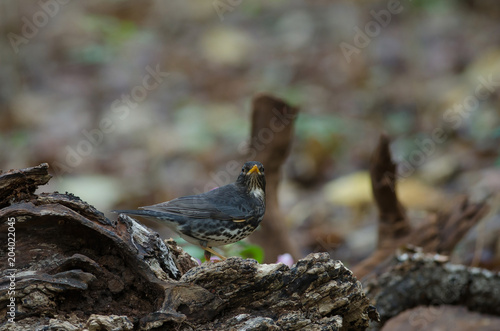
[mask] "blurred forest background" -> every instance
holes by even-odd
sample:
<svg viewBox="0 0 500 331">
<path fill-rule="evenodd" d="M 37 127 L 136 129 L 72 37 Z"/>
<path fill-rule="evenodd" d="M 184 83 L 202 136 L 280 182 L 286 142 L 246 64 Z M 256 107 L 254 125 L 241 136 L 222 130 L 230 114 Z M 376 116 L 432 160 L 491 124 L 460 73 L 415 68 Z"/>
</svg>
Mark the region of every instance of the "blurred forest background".
<svg viewBox="0 0 500 331">
<path fill-rule="evenodd" d="M 399 194 L 414 222 L 454 203 L 455 197 L 466 194 L 475 199 L 489 199 L 492 211 L 457 247 L 452 261 L 500 269 L 500 4 L 497 0 L 409 1 L 233 1 L 228 0 L 168 1 L 71 1 L 65 0 L 29 1 L 1 0 L 0 11 L 0 169 L 22 168 L 48 162 L 55 177 L 41 191 L 71 192 L 105 212 L 117 207 L 132 209 L 211 189 L 226 180 L 221 173 L 231 160 L 244 161 L 243 147 L 249 136 L 251 99 L 260 92 L 269 92 L 300 107 L 292 152 L 284 168 L 279 198 L 291 234 L 303 254 L 323 250 L 350 265 L 372 252 L 376 242 L 377 213 L 372 201 L 368 171 L 369 161 L 381 131 L 393 137 L 392 153 L 400 165 Z"/>
</svg>

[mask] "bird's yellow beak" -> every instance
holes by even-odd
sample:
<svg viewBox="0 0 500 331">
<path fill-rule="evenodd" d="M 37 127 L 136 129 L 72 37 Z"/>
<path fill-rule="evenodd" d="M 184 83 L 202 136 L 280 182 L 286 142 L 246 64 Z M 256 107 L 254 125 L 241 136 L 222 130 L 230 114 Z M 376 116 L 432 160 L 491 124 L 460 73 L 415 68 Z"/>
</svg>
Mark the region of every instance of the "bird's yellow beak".
<svg viewBox="0 0 500 331">
<path fill-rule="evenodd" d="M 255 165 L 245 174 L 249 175 L 256 172 L 257 174 L 261 174 L 261 172 L 259 170 L 257 165 Z"/>
</svg>

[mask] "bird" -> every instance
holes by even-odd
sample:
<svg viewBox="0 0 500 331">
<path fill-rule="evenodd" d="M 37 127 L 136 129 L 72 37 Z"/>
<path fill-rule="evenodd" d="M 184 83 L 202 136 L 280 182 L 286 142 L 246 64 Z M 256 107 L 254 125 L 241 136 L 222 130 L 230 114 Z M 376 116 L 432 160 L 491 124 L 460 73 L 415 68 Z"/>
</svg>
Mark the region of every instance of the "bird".
<svg viewBox="0 0 500 331">
<path fill-rule="evenodd" d="M 264 171 L 264 167 L 259 161 L 249 161 L 244 164 L 235 182 L 211 190 L 207 192 L 195 195 L 184 196 L 165 202 L 149 206 L 138 207 L 142 210 L 112 210 L 116 213 L 138 216 L 164 224 L 188 242 L 201 247 L 204 251 L 205 260 L 209 262 L 212 253 L 223 260 L 227 259 L 212 248 L 225 245 L 239 241 L 247 237 L 258 227 L 262 220 L 265 212 L 265 188 L 266 184 Z"/>
</svg>

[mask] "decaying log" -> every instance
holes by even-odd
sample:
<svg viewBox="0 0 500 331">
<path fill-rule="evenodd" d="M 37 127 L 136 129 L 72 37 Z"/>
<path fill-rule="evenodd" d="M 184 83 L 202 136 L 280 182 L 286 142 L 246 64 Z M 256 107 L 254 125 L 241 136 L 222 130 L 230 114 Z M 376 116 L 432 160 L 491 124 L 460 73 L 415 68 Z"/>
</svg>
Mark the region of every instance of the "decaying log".
<svg viewBox="0 0 500 331">
<path fill-rule="evenodd" d="M 279 254 L 290 253 L 296 261 L 300 256 L 298 248 L 292 244 L 287 226 L 278 204 L 278 186 L 281 174 L 281 167 L 288 157 L 293 138 L 295 119 L 298 113 L 298 108 L 288 105 L 285 101 L 269 95 L 260 95 L 254 98 L 253 103 L 251 137 L 248 155 L 249 159 L 260 161 L 265 167 L 266 180 L 266 213 L 260 227 L 249 239 L 264 248 L 266 262 L 275 262 Z"/>
<path fill-rule="evenodd" d="M 370 168 L 373 195 L 379 212 L 378 245 L 373 254 L 353 267 L 353 272 L 358 278 L 362 278 L 374 271 L 381 272 L 383 262 L 394 254 L 397 248 L 408 244 L 422 248 L 426 252 L 434 252 L 442 254 L 450 254 L 455 246 L 465 234 L 485 216 L 490 207 L 484 202 L 472 203 L 465 196 L 458 199 L 451 211 L 442 211 L 429 217 L 421 226 L 412 228 L 403 206 L 398 200 L 396 191 L 397 179 L 396 165 L 392 160 L 389 147 L 390 141 L 386 135 L 381 135 L 379 144 L 372 157 Z"/>
<path fill-rule="evenodd" d="M 362 330 L 366 328 L 370 319 L 377 319 L 376 310 L 370 306 L 360 284 L 353 275 L 341 262 L 330 259 L 327 253 L 311 254 L 291 267 L 280 264 L 259 264 L 254 261 L 234 257 L 222 262 L 200 266 L 170 240 L 163 242 L 158 235 L 129 217 L 121 214 L 116 222 L 105 218 L 103 214 L 71 194 L 47 193 L 36 195 L 31 191 L 20 200 L 13 194 L 0 211 L 1 278 L 0 283 L 0 330 L 50 329 L 67 330 L 94 330 L 169 329 L 184 330 L 261 329 Z M 14 266 L 7 265 L 7 234 L 11 226 L 15 227 L 16 241 Z M 10 290 L 15 290 L 15 325 L 8 321 Z M 9 182 L 8 174 L 2 174 L 0 182 Z M 47 176 L 47 167 L 42 167 L 41 176 Z M 19 172 L 33 173 L 32 167 Z M 18 181 L 20 177 L 12 177 L 21 185 L 29 185 Z"/>
<path fill-rule="evenodd" d="M 259 264 L 255 261 L 232 257 L 223 263 L 208 264 L 192 269 L 182 276 L 180 281 L 197 285 L 214 293 L 219 304 L 218 309 L 224 312 L 229 318 L 206 325 L 210 329 L 223 330 L 240 325 L 266 326 L 284 329 L 301 330 L 305 328 L 315 328 L 328 327 L 332 329 L 365 329 L 372 311 L 360 286 L 349 270 L 345 268 L 341 262 L 330 260 L 328 253 L 316 253 L 308 256 L 291 267 L 281 264 Z"/>
<path fill-rule="evenodd" d="M 372 298 L 375 305 L 381 316 L 381 326 L 390 318 L 408 309 L 419 306 L 459 305 L 466 307 L 470 310 L 493 315 L 500 316 L 500 273 L 496 273 L 483 269 L 468 267 L 461 265 L 449 264 L 446 256 L 434 254 L 426 254 L 421 252 L 412 252 L 400 253 L 392 260 L 392 264 L 385 273 L 367 282 L 366 289 L 368 296 Z"/>
</svg>

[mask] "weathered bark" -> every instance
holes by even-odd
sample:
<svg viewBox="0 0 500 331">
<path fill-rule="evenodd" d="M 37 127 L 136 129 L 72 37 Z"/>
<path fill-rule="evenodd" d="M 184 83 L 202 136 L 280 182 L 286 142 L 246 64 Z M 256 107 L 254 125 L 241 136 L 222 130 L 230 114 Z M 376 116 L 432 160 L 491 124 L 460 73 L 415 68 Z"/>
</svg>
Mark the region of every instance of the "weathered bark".
<svg viewBox="0 0 500 331">
<path fill-rule="evenodd" d="M 266 213 L 260 227 L 249 239 L 264 248 L 266 262 L 275 262 L 279 254 L 290 253 L 296 261 L 300 256 L 298 247 L 292 244 L 285 219 L 279 208 L 278 201 L 278 186 L 281 174 L 281 167 L 286 160 L 293 140 L 294 122 L 299 110 L 289 105 L 285 101 L 269 95 L 259 95 L 253 99 L 252 125 L 250 143 L 248 155 L 249 159 L 260 161 L 265 166 L 266 182 Z"/>
<path fill-rule="evenodd" d="M 91 206 L 72 195 L 56 193 L 33 195 L 34 187 L 30 187 L 19 201 L 14 189 L 4 194 L 8 199 L 0 210 L 0 244 L 2 248 L 0 290 L 0 330 L 21 330 L 47 327 L 63 330 L 75 330 L 85 328 L 92 330 L 168 329 L 189 330 L 226 329 L 300 329 L 364 330 L 370 318 L 376 318 L 376 311 L 370 306 L 359 282 L 341 262 L 331 260 L 326 253 L 310 255 L 290 268 L 282 264 L 259 265 L 256 261 L 231 258 L 223 262 L 199 266 L 172 241 L 163 242 L 158 235 L 127 216 L 121 215 L 117 221 L 111 221 Z M 9 223 L 14 224 L 16 237 L 15 266 L 8 266 L 6 252 Z M 8 322 L 9 289 L 15 290 L 15 325 Z M 11 179 L 22 187 L 29 187 L 21 180 L 30 176 L 0 175 L 0 180 L 12 187 Z M 38 174 L 44 179 L 47 175 L 47 166 Z M 34 170 L 30 168 L 17 172 L 31 174 Z"/>
<path fill-rule="evenodd" d="M 447 257 L 442 255 L 408 252 L 398 254 L 386 272 L 379 276 L 367 282 L 366 290 L 368 295 L 373 301 L 381 316 L 381 326 L 389 319 L 408 309 L 419 306 L 459 305 L 466 307 L 470 310 L 493 315 L 500 316 L 500 273 L 494 273 L 488 270 L 447 263 Z"/>
<path fill-rule="evenodd" d="M 422 248 L 426 252 L 436 252 L 442 254 L 450 254 L 455 246 L 472 227 L 479 222 L 490 209 L 485 202 L 472 203 L 465 197 L 459 198 L 451 211 L 442 211 L 429 217 L 420 227 L 412 228 L 402 205 L 398 200 L 396 190 L 397 178 L 396 165 L 392 160 L 389 147 L 390 141 L 387 136 L 382 135 L 378 146 L 373 155 L 370 168 L 373 195 L 379 212 L 378 245 L 373 254 L 353 267 L 353 272 L 358 278 L 362 278 L 372 272 L 383 272 L 383 262 L 392 256 L 399 247 L 409 244 Z"/>
</svg>

